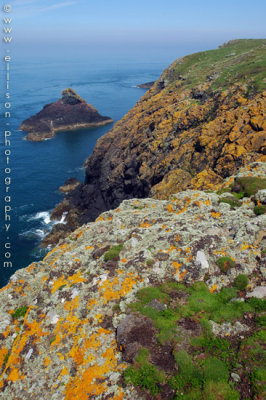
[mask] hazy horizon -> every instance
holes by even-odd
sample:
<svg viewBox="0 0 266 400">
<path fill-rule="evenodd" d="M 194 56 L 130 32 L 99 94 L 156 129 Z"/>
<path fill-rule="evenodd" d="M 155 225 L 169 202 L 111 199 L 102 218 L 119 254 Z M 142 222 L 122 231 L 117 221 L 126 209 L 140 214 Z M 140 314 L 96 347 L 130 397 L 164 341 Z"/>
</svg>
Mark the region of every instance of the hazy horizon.
<svg viewBox="0 0 266 400">
<path fill-rule="evenodd" d="M 87 52 L 100 58 L 112 60 L 119 56 L 126 59 L 137 57 L 142 61 L 149 60 L 170 62 L 180 56 L 198 51 L 212 49 L 231 39 L 250 38 L 266 38 L 266 30 L 264 20 L 266 12 L 266 2 L 259 0 L 251 2 L 246 0 L 224 1 L 220 4 L 207 0 L 203 3 L 195 0 L 191 0 L 181 4 L 175 0 L 166 0 L 162 3 L 158 0 L 136 0 L 130 4 L 121 0 L 99 0 L 95 2 L 84 0 L 57 1 L 53 0 L 11 0 L 12 33 L 13 41 L 11 48 L 18 57 L 23 56 L 32 59 L 38 57 L 87 58 Z"/>
</svg>

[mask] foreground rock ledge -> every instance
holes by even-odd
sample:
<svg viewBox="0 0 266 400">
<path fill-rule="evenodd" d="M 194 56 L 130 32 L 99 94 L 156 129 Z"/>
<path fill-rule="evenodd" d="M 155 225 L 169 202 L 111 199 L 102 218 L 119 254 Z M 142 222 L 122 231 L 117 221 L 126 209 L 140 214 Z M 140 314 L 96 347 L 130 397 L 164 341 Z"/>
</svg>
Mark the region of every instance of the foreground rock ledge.
<svg viewBox="0 0 266 400">
<path fill-rule="evenodd" d="M 104 213 L 95 221 L 79 228 L 52 250 L 44 260 L 17 271 L 12 277 L 9 284 L 0 291 L 0 366 L 1 370 L 0 385 L 0 398 L 27 400 L 39 398 L 44 400 L 97 399 L 140 399 L 145 398 L 133 388 L 121 386 L 121 376 L 128 364 L 123 359 L 116 342 L 116 329 L 125 316 L 127 305 L 135 299 L 136 292 L 141 288 L 168 280 L 181 281 L 190 283 L 204 278 L 210 290 L 214 291 L 230 284 L 238 274 L 250 274 L 255 270 L 259 280 L 262 263 L 262 249 L 265 244 L 265 216 L 256 216 L 253 211 L 254 204 L 248 199 L 239 208 L 232 210 L 228 204 L 220 203 L 218 194 L 189 190 L 173 196 L 170 200 L 145 199 L 124 201 L 118 209 Z M 227 255 L 235 260 L 235 266 L 224 275 L 215 264 L 221 255 Z M 108 261 L 103 256 L 109 248 L 120 243 L 124 245 L 118 257 Z M 17 320 L 11 314 L 25 310 Z M 251 292 L 260 281 L 250 286 Z"/>
<path fill-rule="evenodd" d="M 74 130 L 78 129 L 104 125 L 114 121 L 109 117 L 100 115 L 96 109 L 92 105 L 88 104 L 72 89 L 67 89 L 62 92 L 62 98 L 55 102 L 47 105 L 38 113 L 22 122 L 19 128 L 20 130 L 28 132 L 27 140 L 34 141 L 41 141 L 53 137 L 56 132 L 63 131 Z"/>
</svg>

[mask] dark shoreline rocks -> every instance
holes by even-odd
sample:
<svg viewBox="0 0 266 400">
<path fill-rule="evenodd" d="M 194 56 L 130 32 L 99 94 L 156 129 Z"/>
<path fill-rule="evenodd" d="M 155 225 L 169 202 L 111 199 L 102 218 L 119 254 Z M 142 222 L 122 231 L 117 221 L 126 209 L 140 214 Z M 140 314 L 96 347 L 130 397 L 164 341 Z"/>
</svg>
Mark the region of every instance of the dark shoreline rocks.
<svg viewBox="0 0 266 400">
<path fill-rule="evenodd" d="M 35 115 L 23 121 L 19 128 L 19 129 L 28 133 L 27 140 L 32 141 L 42 141 L 49 138 L 52 138 L 56 132 L 74 130 L 98 126 L 104 125 L 114 122 L 110 117 L 100 115 L 96 109 L 92 105 L 88 104 L 72 89 L 67 89 L 62 92 L 62 98 L 53 103 L 45 105 L 41 111 Z"/>
</svg>

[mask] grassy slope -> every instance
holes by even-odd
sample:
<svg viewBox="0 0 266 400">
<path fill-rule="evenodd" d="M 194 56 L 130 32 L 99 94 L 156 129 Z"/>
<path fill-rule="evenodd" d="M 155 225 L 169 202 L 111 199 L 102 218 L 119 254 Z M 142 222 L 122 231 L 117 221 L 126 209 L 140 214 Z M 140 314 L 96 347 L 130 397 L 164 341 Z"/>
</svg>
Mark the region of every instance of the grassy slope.
<svg viewBox="0 0 266 400">
<path fill-rule="evenodd" d="M 217 49 L 193 54 L 180 59 L 176 60 L 166 72 L 165 78 L 172 82 L 177 80 L 179 75 L 187 77 L 183 85 L 190 88 L 194 86 L 210 80 L 209 76 L 213 76 L 211 89 L 223 88 L 227 88 L 231 85 L 237 82 L 247 83 L 258 91 L 266 89 L 265 69 L 266 61 L 266 39 L 243 39 L 229 42 Z"/>
</svg>

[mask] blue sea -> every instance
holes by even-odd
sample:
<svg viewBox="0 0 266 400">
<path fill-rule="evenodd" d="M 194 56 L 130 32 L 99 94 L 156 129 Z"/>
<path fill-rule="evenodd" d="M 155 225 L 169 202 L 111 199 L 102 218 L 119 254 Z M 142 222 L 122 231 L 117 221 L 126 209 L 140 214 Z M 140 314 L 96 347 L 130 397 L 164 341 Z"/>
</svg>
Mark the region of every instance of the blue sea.
<svg viewBox="0 0 266 400">
<path fill-rule="evenodd" d="M 75 177 L 83 182 L 84 176 L 83 162 L 92 153 L 97 139 L 111 129 L 112 125 L 71 132 L 58 133 L 54 138 L 40 142 L 30 142 L 25 140 L 26 134 L 18 130 L 20 122 L 41 110 L 43 106 L 60 98 L 62 90 L 69 87 L 73 88 L 77 93 L 89 103 L 96 107 L 100 114 L 112 117 L 114 121 L 121 119 L 125 114 L 140 98 L 146 91 L 135 86 L 139 84 L 155 80 L 161 75 L 162 70 L 168 66 L 171 60 L 153 61 L 121 60 L 123 61 L 88 59 L 73 60 L 47 59 L 33 60 L 14 57 L 11 66 L 10 78 L 11 110 L 10 129 L 12 133 L 11 140 L 10 172 L 11 180 L 10 191 L 12 212 L 9 231 L 5 233 L 4 224 L 4 207 L 5 187 L 4 182 L 5 174 L 4 139 L 5 121 L 3 117 L 3 107 L 5 99 L 4 78 L 4 61 L 0 64 L 1 84 L 1 156 L 0 173 L 1 179 L 0 194 L 1 216 L 0 271 L 0 287 L 6 284 L 9 278 L 15 271 L 43 258 L 47 250 L 40 247 L 40 242 L 51 229 L 55 222 L 50 220 L 51 211 L 64 197 L 57 189 L 69 178 Z M 11 244 L 10 254 L 13 268 L 3 268 L 5 250 L 3 246 L 7 243 Z"/>
</svg>

